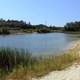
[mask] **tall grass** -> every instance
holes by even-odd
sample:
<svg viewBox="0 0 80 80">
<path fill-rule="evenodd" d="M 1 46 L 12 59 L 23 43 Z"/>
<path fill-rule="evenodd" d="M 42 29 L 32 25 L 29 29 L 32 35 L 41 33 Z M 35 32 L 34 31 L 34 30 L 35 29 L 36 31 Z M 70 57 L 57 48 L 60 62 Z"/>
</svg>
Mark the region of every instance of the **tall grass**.
<svg viewBox="0 0 80 80">
<path fill-rule="evenodd" d="M 46 58 L 37 58 L 39 59 L 35 58 L 34 59 L 33 61 L 32 64 L 33 62 L 32 67 L 32 71 L 31 69 L 33 77 L 39 77 L 44 75 L 52 71 L 58 70 L 62 70 L 70 66 L 79 58 L 79 54 L 77 53 L 73 50 L 74 51 L 69 51 L 64 53 L 64 54 L 53 56 L 49 56 Z"/>
<path fill-rule="evenodd" d="M 26 68 L 29 68 L 31 64 L 31 54 L 26 50 L 20 49 L 22 50 L 18 49 L 4 48 L 0 48 L 0 76 L 1 78 L 4 74 L 8 73 L 7 74 L 13 71 L 13 69 L 18 69 L 20 66 L 25 67 L 26 65 Z"/>
<path fill-rule="evenodd" d="M 64 53 L 64 54 L 53 56 L 48 56 L 47 58 L 39 57 L 32 57 L 30 53 L 26 50 L 22 49 L 18 49 L 4 48 L 0 48 L 0 77 L 4 76 L 4 74 L 9 74 L 8 78 L 5 79 L 8 80 L 10 79 L 15 80 L 13 79 L 21 80 L 19 79 L 24 80 L 24 76 L 26 78 L 30 77 L 28 78 L 34 77 L 38 77 L 43 76 L 43 75 L 48 73 L 54 70 L 61 70 L 66 68 L 72 64 L 78 57 L 79 59 L 79 56 L 76 51 L 78 50 L 73 51 L 75 50 L 70 51 L 70 50 Z M 28 76 L 25 75 L 28 74 Z M 29 80 L 31 79 L 26 79 Z"/>
<path fill-rule="evenodd" d="M 24 65 L 28 66 L 31 58 L 31 54 L 26 50 L 26 51 L 22 49 L 20 50 L 19 48 L 19 50 L 15 48 L 16 49 L 5 48 L 1 48 L 0 51 L 0 68 L 2 68 L 8 71 L 9 70 L 13 68 L 14 67 L 18 66 L 19 65 L 23 65 L 24 67 Z"/>
</svg>

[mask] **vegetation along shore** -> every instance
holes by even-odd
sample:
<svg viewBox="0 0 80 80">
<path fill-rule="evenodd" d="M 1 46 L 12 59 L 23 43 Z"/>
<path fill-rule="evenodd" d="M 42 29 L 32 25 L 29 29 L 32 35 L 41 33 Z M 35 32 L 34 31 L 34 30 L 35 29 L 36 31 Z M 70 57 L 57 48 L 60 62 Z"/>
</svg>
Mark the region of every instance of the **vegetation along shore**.
<svg viewBox="0 0 80 80">
<path fill-rule="evenodd" d="M 67 50 L 65 51 L 65 53 L 68 53 L 71 54 L 70 56 L 68 54 L 67 55 L 65 54 L 66 57 L 64 57 L 65 59 L 62 60 L 63 62 L 66 62 L 66 60 L 69 60 L 68 64 L 65 64 L 69 66 L 65 67 L 64 69 L 58 70 L 58 69 L 57 70 L 52 70 L 51 72 L 48 73 L 49 73 L 43 76 L 40 77 L 38 78 L 32 78 L 32 80 L 79 80 L 80 79 L 80 41 L 75 42 L 75 41 L 71 43 L 68 47 Z M 71 58 L 73 58 L 72 62 L 71 62 Z M 74 56 L 74 57 L 71 56 Z M 62 64 L 62 61 L 61 64 Z M 58 65 L 58 62 L 57 65 Z M 66 58 L 66 57 L 68 57 Z M 57 59 L 59 59 L 57 58 Z M 70 62 L 70 64 L 69 63 Z M 68 56 L 67 55 L 68 55 Z M 61 60 L 60 60 L 61 61 Z M 64 60 L 64 61 L 63 60 Z M 68 64 L 69 64 L 69 65 Z"/>
<path fill-rule="evenodd" d="M 22 50 L 18 49 L 5 48 L 1 48 L 0 51 L 0 76 L 1 80 L 16 80 L 14 79 L 19 80 L 32 80 L 30 79 L 40 77 L 49 73 L 50 72 L 57 70 L 59 70 L 59 71 L 64 69 L 72 65 L 76 60 L 80 58 L 79 54 L 80 55 L 79 53 L 78 55 L 80 47 L 80 43 L 78 42 L 76 42 L 72 45 L 74 46 L 72 49 L 72 47 L 67 50 L 62 54 L 53 56 L 49 56 L 45 58 L 41 57 L 33 57 L 30 55 L 32 54 L 27 51 L 28 50 L 20 49 Z"/>
<path fill-rule="evenodd" d="M 71 22 L 67 23 L 63 26 L 48 25 L 43 24 L 33 25 L 29 22 L 26 22 L 22 20 L 18 21 L 20 20 L 11 20 L 7 19 L 9 20 L 0 19 L 0 34 L 8 34 L 13 33 L 11 34 L 16 33 L 31 33 L 35 32 L 40 33 L 45 33 L 58 32 L 79 32 L 80 30 L 80 26 L 79 28 L 80 24 L 80 21 Z"/>
</svg>

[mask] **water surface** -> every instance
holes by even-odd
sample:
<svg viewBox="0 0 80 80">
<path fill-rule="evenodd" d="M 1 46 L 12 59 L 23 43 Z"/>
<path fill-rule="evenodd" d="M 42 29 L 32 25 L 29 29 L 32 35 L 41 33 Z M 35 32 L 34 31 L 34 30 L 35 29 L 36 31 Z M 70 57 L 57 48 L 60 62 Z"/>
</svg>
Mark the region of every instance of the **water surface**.
<svg viewBox="0 0 80 80">
<path fill-rule="evenodd" d="M 59 33 L 55 33 L 41 34 L 34 33 L 32 34 L 26 34 L 20 35 L 22 34 L 18 35 L 7 35 L 5 36 L 1 35 L 0 38 L 0 47 L 6 47 L 15 48 L 19 48 L 28 49 L 32 54 L 33 55 L 37 55 L 35 56 L 40 55 L 49 55 L 59 53 L 64 50 L 65 47 L 73 41 L 80 39 L 80 34 L 71 34 Z"/>
</svg>

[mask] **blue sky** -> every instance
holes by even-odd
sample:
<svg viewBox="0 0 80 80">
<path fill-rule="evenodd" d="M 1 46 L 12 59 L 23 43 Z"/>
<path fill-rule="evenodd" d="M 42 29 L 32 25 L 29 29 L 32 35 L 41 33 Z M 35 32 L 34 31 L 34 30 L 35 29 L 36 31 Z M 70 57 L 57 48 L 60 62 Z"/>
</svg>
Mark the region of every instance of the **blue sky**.
<svg viewBox="0 0 80 80">
<path fill-rule="evenodd" d="M 42 24 L 40 23 L 49 25 L 52 24 L 50 25 L 62 26 L 67 22 L 73 21 L 77 20 L 78 22 L 80 19 L 80 0 L 0 0 L 0 18 L 7 19 L 14 19 L 23 20 L 27 22 L 29 22 L 29 21 L 33 24 Z"/>
</svg>

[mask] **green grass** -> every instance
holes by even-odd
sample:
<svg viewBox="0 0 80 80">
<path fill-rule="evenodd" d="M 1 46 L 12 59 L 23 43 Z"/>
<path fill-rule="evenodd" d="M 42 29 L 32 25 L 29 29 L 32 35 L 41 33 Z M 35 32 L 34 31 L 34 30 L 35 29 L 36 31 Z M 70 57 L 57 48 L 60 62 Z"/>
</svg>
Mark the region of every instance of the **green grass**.
<svg viewBox="0 0 80 80">
<path fill-rule="evenodd" d="M 78 57 L 79 56 L 74 53 L 64 53 L 64 54 L 56 56 L 54 56 L 44 59 L 45 58 L 35 59 L 33 60 L 32 69 L 33 78 L 34 77 L 39 77 L 44 75 L 52 71 L 58 70 L 62 70 L 70 66 L 71 64 L 72 66 L 72 64 Z"/>
<path fill-rule="evenodd" d="M 52 56 L 48 56 L 47 58 L 39 57 L 32 57 L 30 53 L 26 50 L 22 49 L 18 49 L 4 48 L 0 48 L 0 78 L 6 76 L 7 74 L 7 78 L 6 79 L 8 80 L 10 78 L 11 80 L 11 78 L 13 79 L 18 78 L 18 80 L 21 78 L 24 78 L 22 77 L 27 75 L 26 74 L 28 75 L 27 78 L 30 77 L 39 77 L 44 75 L 52 71 L 58 70 L 62 70 L 66 68 L 71 65 L 72 65 L 73 62 L 79 58 L 78 54 L 77 53 L 77 49 L 67 51 L 63 54 Z"/>
<path fill-rule="evenodd" d="M 8 74 L 14 70 L 12 69 L 18 69 L 20 66 L 25 67 L 26 65 L 26 68 L 30 68 L 29 67 L 31 64 L 30 65 L 31 61 L 31 55 L 26 49 L 26 51 L 22 49 L 21 50 L 19 49 L 3 48 L 1 48 L 0 51 L 0 77 L 3 77 L 5 75 L 3 74 Z"/>
</svg>

